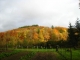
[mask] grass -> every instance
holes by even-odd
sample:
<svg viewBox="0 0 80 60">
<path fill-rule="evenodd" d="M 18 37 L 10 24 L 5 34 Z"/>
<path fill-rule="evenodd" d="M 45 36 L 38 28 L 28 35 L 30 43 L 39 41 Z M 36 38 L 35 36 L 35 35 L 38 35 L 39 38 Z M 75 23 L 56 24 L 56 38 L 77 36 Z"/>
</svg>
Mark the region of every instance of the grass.
<svg viewBox="0 0 80 60">
<path fill-rule="evenodd" d="M 72 53 L 72 60 L 80 60 L 80 50 L 73 50 Z"/>
<path fill-rule="evenodd" d="M 15 50 L 27 51 L 32 51 L 36 52 L 39 51 L 43 52 L 50 51 L 55 52 L 57 50 L 53 49 L 17 49 Z"/>
<path fill-rule="evenodd" d="M 8 57 L 12 55 L 20 52 L 20 50 L 14 50 L 10 52 L 4 52 L 0 53 L 0 60 L 3 58 Z"/>
<path fill-rule="evenodd" d="M 21 57 L 20 60 L 59 60 L 57 55 L 60 55 L 56 52 L 48 51 L 50 52 L 46 51 L 35 51 L 37 52 L 33 51 L 29 51 L 29 54 L 26 55 Z"/>
<path fill-rule="evenodd" d="M 38 56 L 41 56 L 41 57 L 38 58 L 40 58 L 43 56 L 47 57 L 49 57 L 44 54 L 40 54 L 38 55 L 38 53 L 47 53 L 48 55 L 52 54 L 49 52 L 55 52 L 55 49 L 15 49 L 17 50 L 26 51 L 30 52 L 26 55 L 21 57 L 20 60 L 32 60 L 36 58 L 37 60 Z M 51 54 L 48 54 L 49 53 Z M 37 54 L 37 55 L 36 56 L 36 54 Z"/>
<path fill-rule="evenodd" d="M 24 53 L 23 53 L 24 55 L 22 55 L 19 60 L 30 60 L 30 59 L 33 60 L 33 59 L 36 60 L 37 59 L 39 60 L 38 58 L 45 58 L 45 59 L 41 59 L 41 60 L 45 60 L 46 59 L 46 60 L 54 59 L 54 60 L 65 60 L 65 56 L 67 58 L 67 60 L 71 60 L 71 56 L 69 51 L 66 51 L 66 49 L 59 49 L 59 52 L 56 52 L 56 49 L 15 49 L 14 51 L 8 53 L 4 52 L 0 54 L 0 59 L 11 56 L 14 58 L 12 55 L 15 54 L 16 55 L 17 52 L 19 56 L 20 51 L 24 51 Z M 72 60 L 80 60 L 80 57 L 79 57 L 80 56 L 80 50 L 74 50 L 74 49 L 72 49 Z M 25 54 L 25 51 L 27 54 Z M 56 59 L 57 57 L 58 59 Z M 51 58 L 51 57 L 53 57 Z M 55 56 L 55 57 L 54 57 Z M 45 58 L 46 57 L 46 58 Z M 55 58 L 55 59 L 54 58 Z"/>
<path fill-rule="evenodd" d="M 39 52 L 41 53 L 40 56 L 42 57 L 43 55 L 45 57 L 47 56 L 48 57 L 48 55 L 49 55 L 56 50 L 55 49 L 15 49 L 15 51 L 22 51 L 17 54 L 15 54 L 14 55 L 11 52 L 7 54 L 6 53 L 2 53 L 3 56 L 1 56 L 1 59 L 4 58 L 3 60 L 6 60 L 7 59 L 7 60 L 15 60 L 16 55 L 17 57 L 19 57 L 19 58 L 16 58 L 17 60 L 30 60 L 32 58 L 32 60 L 33 60 L 34 57 L 38 58 L 38 55 L 35 55 Z M 45 54 L 42 54 L 42 53 L 47 53 L 48 55 Z M 23 52 L 24 52 L 24 53 Z M 51 52 L 51 53 L 50 52 Z M 48 53 L 49 53 L 49 54 Z M 53 54 L 54 55 L 54 54 Z M 6 56 L 7 55 L 7 56 Z M 52 55 L 51 55 L 52 56 Z M 4 57 L 3 57 L 4 56 Z"/>
<path fill-rule="evenodd" d="M 18 49 L 16 50 L 27 51 L 30 53 L 26 55 L 21 57 L 20 60 L 60 60 L 57 58 L 61 56 L 55 51 L 57 50 L 53 49 Z"/>
<path fill-rule="evenodd" d="M 76 50 L 72 49 L 72 59 L 71 56 L 71 52 L 69 51 L 64 50 L 66 49 L 61 49 L 59 50 L 59 54 L 60 54 L 65 58 L 68 60 L 72 60 L 70 59 L 75 60 L 80 60 L 80 50 Z"/>
</svg>

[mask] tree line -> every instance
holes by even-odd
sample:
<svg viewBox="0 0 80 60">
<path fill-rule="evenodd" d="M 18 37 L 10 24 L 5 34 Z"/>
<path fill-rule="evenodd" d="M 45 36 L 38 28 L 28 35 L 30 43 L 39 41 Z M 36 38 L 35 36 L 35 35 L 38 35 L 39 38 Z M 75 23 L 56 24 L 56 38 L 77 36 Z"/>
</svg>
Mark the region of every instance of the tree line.
<svg viewBox="0 0 80 60">
<path fill-rule="evenodd" d="M 35 47 L 33 48 L 37 47 L 40 48 L 44 47 L 49 48 L 55 48 L 57 44 L 58 45 L 61 47 L 72 47 L 77 48 L 75 47 L 80 47 L 80 21 L 78 18 L 77 21 L 76 20 L 75 25 L 71 26 L 73 25 L 70 23 L 68 28 L 57 26 L 59 27 L 55 27 L 52 25 L 50 29 L 50 27 L 46 27 L 37 25 L 28 26 L 24 26 L 17 29 L 10 30 L 5 32 L 0 32 L 0 45 L 1 49 L 3 46 L 4 48 L 6 47 L 13 48 L 11 47 L 18 48 L 22 48 L 20 47 L 27 48 L 27 47 L 30 48 Z"/>
</svg>

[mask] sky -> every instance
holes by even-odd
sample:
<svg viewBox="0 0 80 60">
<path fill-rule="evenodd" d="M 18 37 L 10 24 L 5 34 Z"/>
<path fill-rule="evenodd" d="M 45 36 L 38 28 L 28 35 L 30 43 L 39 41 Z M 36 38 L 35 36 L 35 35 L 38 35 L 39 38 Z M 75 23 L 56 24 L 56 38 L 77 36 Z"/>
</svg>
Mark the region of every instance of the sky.
<svg viewBox="0 0 80 60">
<path fill-rule="evenodd" d="M 79 1 L 80 0 L 0 0 L 0 32 L 1 32 L 17 28 L 22 26 L 29 25 L 37 24 L 43 26 L 49 26 L 49 27 L 53 25 L 54 26 L 58 26 L 67 27 L 69 26 L 69 22 L 70 22 L 74 25 L 76 20 L 80 17 Z"/>
</svg>

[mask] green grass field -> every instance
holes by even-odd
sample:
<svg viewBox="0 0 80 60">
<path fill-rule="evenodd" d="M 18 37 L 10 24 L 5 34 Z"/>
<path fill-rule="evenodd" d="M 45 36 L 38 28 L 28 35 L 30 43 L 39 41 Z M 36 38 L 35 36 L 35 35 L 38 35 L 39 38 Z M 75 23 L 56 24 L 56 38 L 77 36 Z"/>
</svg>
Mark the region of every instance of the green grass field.
<svg viewBox="0 0 80 60">
<path fill-rule="evenodd" d="M 72 60 L 70 59 L 75 60 L 80 60 L 80 49 L 78 50 L 71 49 L 71 53 L 70 51 L 66 51 L 66 49 L 61 49 L 60 48 L 59 53 L 69 60 Z"/>
<path fill-rule="evenodd" d="M 1 60 L 61 60 L 65 60 L 65 56 L 67 60 L 71 60 L 71 56 L 69 51 L 67 51 L 64 49 L 59 49 L 59 52 L 56 52 L 56 49 L 16 49 L 12 51 L 11 51 L 7 53 L 8 52 L 1 53 L 0 56 Z M 72 49 L 72 60 L 80 60 L 80 56 L 79 58 L 80 54 L 80 50 L 76 50 Z M 16 57 L 17 55 L 17 59 Z M 61 53 L 61 54 L 60 55 L 60 53 Z M 41 59 L 39 59 L 39 58 L 40 58 Z"/>
</svg>

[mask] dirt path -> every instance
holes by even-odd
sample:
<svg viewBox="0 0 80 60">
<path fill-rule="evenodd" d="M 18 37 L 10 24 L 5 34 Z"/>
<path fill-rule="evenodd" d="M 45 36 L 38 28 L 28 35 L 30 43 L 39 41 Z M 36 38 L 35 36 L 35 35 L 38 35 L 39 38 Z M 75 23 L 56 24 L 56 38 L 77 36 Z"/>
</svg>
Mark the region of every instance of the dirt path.
<svg viewBox="0 0 80 60">
<path fill-rule="evenodd" d="M 33 60 L 59 60 L 57 57 L 56 53 L 50 52 L 38 52 L 35 56 L 30 59 Z"/>
<path fill-rule="evenodd" d="M 23 51 L 25 52 L 21 52 L 14 55 L 12 55 L 8 57 L 1 59 L 4 60 L 18 60 L 23 56 L 24 56 L 30 52 Z"/>
</svg>

